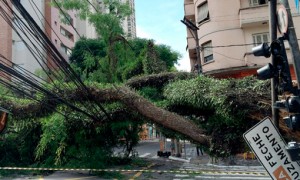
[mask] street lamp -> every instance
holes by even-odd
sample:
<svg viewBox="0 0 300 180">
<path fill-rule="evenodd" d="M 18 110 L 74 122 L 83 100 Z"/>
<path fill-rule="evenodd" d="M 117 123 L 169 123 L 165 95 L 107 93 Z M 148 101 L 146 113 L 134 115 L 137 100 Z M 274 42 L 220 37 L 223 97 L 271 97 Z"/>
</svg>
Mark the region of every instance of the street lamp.
<svg viewBox="0 0 300 180">
<path fill-rule="evenodd" d="M 197 32 L 199 29 L 195 24 L 186 18 L 184 16 L 184 19 L 180 21 L 184 24 L 185 24 L 190 31 L 192 35 L 195 40 L 196 44 L 197 63 L 195 66 L 196 69 L 197 67 L 198 74 L 202 74 L 202 67 L 200 57 L 200 52 L 199 43 L 198 34 Z"/>
</svg>

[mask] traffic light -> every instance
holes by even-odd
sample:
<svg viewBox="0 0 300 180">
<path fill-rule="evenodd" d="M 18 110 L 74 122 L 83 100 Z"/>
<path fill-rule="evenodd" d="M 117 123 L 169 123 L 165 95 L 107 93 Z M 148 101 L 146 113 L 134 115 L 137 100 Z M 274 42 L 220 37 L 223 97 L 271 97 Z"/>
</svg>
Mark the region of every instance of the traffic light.
<svg viewBox="0 0 300 180">
<path fill-rule="evenodd" d="M 271 53 L 270 48 L 267 43 L 264 43 L 260 45 L 253 48 L 252 47 L 252 51 L 254 55 L 255 56 L 263 56 L 267 58 L 270 57 Z"/>
<path fill-rule="evenodd" d="M 299 96 L 291 96 L 287 98 L 286 103 L 287 108 L 290 113 L 300 113 L 300 100 Z"/>
<path fill-rule="evenodd" d="M 284 118 L 284 120 L 287 126 L 294 131 L 299 130 L 300 130 L 300 100 L 299 96 L 291 96 L 287 98 L 285 102 L 285 107 L 289 113 L 294 113 Z"/>
<path fill-rule="evenodd" d="M 289 116 L 288 116 L 284 118 L 284 120 L 288 128 L 292 129 L 293 131 L 300 130 L 300 114 L 294 114 Z"/>
<path fill-rule="evenodd" d="M 290 156 L 291 160 L 294 161 L 300 161 L 300 145 L 297 143 L 293 141 L 291 142 L 289 142 L 287 147 L 286 148 L 287 151 Z"/>
<path fill-rule="evenodd" d="M 275 78 L 275 82 L 277 91 L 282 93 L 285 92 L 293 93 L 294 95 L 290 96 L 284 101 L 277 101 L 274 106 L 281 109 L 287 109 L 285 110 L 292 114 L 284 118 L 285 123 L 290 129 L 295 130 L 300 130 L 300 102 L 299 91 L 292 86 L 292 82 L 289 65 L 284 44 L 284 37 L 281 37 L 276 40 L 272 42 L 270 46 L 266 43 L 260 44 L 262 45 L 257 46 L 252 49 L 254 56 L 263 56 L 267 58 L 272 54 L 274 58 L 273 64 L 268 63 L 268 64 L 257 70 L 257 75 L 258 79 L 265 80 L 272 78 Z"/>
<path fill-rule="evenodd" d="M 270 64 L 270 63 L 261 68 L 257 70 L 257 75 L 258 79 L 265 80 L 272 78 L 276 78 L 278 85 L 279 90 L 284 92 L 285 91 L 293 92 L 292 83 L 289 66 L 285 48 L 283 40 L 283 37 L 282 37 L 272 42 L 270 46 L 269 47 L 267 43 L 264 43 L 260 45 L 253 48 L 252 49 L 254 56 L 263 56 L 267 58 L 272 54 L 274 56 L 275 60 L 274 59 L 274 64 Z"/>
<path fill-rule="evenodd" d="M 275 71 L 275 69 L 272 64 L 268 63 L 268 64 L 261 68 L 257 70 L 257 78 L 261 80 L 266 80 L 274 77 Z"/>
<path fill-rule="evenodd" d="M 260 5 L 262 4 L 266 4 L 266 0 L 260 0 L 258 1 Z"/>
</svg>

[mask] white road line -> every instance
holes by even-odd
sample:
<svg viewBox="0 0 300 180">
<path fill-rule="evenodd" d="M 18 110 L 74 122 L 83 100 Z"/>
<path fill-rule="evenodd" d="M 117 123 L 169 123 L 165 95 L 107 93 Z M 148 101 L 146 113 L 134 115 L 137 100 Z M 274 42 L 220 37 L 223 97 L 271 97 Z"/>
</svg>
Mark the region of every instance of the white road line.
<svg viewBox="0 0 300 180">
<path fill-rule="evenodd" d="M 248 176 L 248 177 L 243 176 L 235 177 L 229 176 L 227 177 L 223 176 L 225 177 L 213 176 L 196 176 L 193 178 L 200 179 L 204 179 L 202 180 L 209 179 L 216 179 L 221 180 L 219 179 L 224 179 L 229 180 L 227 179 L 234 180 L 234 179 L 237 180 L 235 179 L 242 180 L 273 180 L 269 177 L 252 177 Z"/>
<path fill-rule="evenodd" d="M 156 155 L 151 157 L 153 159 L 158 159 L 160 157 Z"/>
<path fill-rule="evenodd" d="M 151 154 L 152 153 L 145 153 L 141 155 L 138 156 L 142 158 L 143 157 L 145 157 Z"/>
<path fill-rule="evenodd" d="M 185 178 L 190 176 L 188 175 L 180 174 L 176 174 L 175 177 L 178 178 Z"/>
</svg>

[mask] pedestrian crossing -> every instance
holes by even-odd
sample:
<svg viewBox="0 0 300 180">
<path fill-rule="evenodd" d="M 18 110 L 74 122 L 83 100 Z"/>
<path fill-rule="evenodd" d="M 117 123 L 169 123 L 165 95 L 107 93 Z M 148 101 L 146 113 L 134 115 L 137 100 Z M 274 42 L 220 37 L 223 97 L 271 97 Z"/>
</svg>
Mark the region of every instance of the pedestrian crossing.
<svg viewBox="0 0 300 180">
<path fill-rule="evenodd" d="M 230 168 L 230 171 L 228 168 L 218 167 L 220 168 L 213 167 L 206 165 L 199 165 L 188 163 L 183 163 L 182 168 L 181 166 L 180 170 L 184 171 L 194 171 L 198 172 L 201 171 L 201 173 L 199 174 L 175 174 L 173 180 L 185 180 L 189 179 L 191 180 L 195 179 L 210 180 L 259 180 L 272 180 L 272 178 L 267 174 L 265 170 L 261 168 L 261 169 L 253 167 L 248 168 L 250 167 L 244 166 L 246 167 L 237 166 L 235 169 L 234 167 Z"/>
<path fill-rule="evenodd" d="M 273 180 L 261 166 L 221 166 L 202 164 L 193 164 L 188 161 L 182 161 L 183 163 L 180 169 L 179 170 L 185 172 L 183 171 L 192 172 L 196 172 L 198 173 L 193 173 L 181 174 L 183 173 L 174 174 L 173 180 L 193 180 L 197 179 L 206 180 Z M 140 154 L 139 157 L 144 158 L 148 158 L 155 159 L 160 158 L 156 155 L 148 153 L 143 153 L 145 154 Z M 196 152 L 194 152 L 187 152 L 187 154 L 192 154 Z M 183 155 L 183 160 L 185 156 Z"/>
</svg>

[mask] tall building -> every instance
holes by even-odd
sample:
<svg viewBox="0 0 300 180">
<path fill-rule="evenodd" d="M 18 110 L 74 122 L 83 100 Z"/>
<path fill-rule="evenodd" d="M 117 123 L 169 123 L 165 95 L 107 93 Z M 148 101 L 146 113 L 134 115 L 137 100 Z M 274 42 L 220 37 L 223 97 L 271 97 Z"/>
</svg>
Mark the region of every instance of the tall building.
<svg viewBox="0 0 300 180">
<path fill-rule="evenodd" d="M 21 3 L 37 24 L 45 33 L 58 50 L 60 51 L 63 57 L 67 60 L 77 40 L 83 36 L 89 38 L 97 38 L 96 29 L 86 20 L 81 20 L 75 15 L 76 11 L 69 11 L 63 16 L 66 16 L 66 22 L 61 24 L 61 14 L 59 13 L 59 9 L 50 5 L 51 0 L 22 0 Z M 14 31 L 4 19 L 0 15 L 0 24 L 1 28 L 0 35 L 0 54 L 9 59 L 14 63 L 24 68 L 32 73 L 36 73 L 36 71 L 41 70 L 40 64 L 36 61 L 34 56 L 26 46 L 33 38 L 25 32 L 19 34 L 23 35 L 23 39 Z M 122 22 L 122 26 L 128 38 L 132 38 L 136 37 L 134 7 L 134 0 L 121 0 L 125 2 L 128 2 L 133 11 L 133 14 Z M 55 68 L 55 67 L 47 51 L 41 47 L 30 45 L 30 47 L 41 52 L 39 56 L 44 56 L 47 60 L 47 64 Z M 103 0 L 95 0 L 94 2 L 100 5 L 100 10 L 105 13 L 108 13 L 108 9 L 104 7 Z M 2 1 L 0 1 L 0 6 L 6 9 Z M 16 21 L 18 19 L 11 17 L 12 21 Z M 91 7 L 91 12 L 95 9 Z M 15 11 L 16 9 L 12 6 Z"/>
<path fill-rule="evenodd" d="M 120 0 L 121 3 L 128 3 L 128 4 L 132 11 L 132 14 L 124 19 L 121 23 L 125 36 L 130 39 L 131 38 L 135 38 L 136 36 L 136 24 L 135 11 L 135 7 L 134 0 Z M 98 38 L 98 36 L 97 34 L 94 26 L 87 21 L 89 20 L 80 20 L 78 17 L 77 19 L 77 24 L 76 28 L 80 35 L 85 37 L 88 38 Z M 90 9 L 91 12 L 95 12 L 95 8 L 94 7 L 99 7 L 100 11 L 104 13 L 109 13 L 109 9 L 104 6 L 103 0 L 93 0 L 93 6 L 91 4 Z"/>
<path fill-rule="evenodd" d="M 185 18 L 191 21 L 199 28 L 198 32 L 198 39 L 200 54 L 200 59 L 204 75 L 206 74 L 222 78 L 233 77 L 237 78 L 255 74 L 257 69 L 271 62 L 271 58 L 255 57 L 252 52 L 252 48 L 264 42 L 270 42 L 269 23 L 269 14 L 268 1 L 266 0 L 261 1 L 257 0 L 228 0 L 224 1 L 208 0 L 184 0 L 184 4 Z M 187 27 L 187 41 L 191 67 L 191 71 L 195 70 L 195 65 L 198 64 L 197 59 L 196 42 L 191 31 Z M 300 36 L 300 23 L 296 23 L 300 21 L 300 15 L 297 11 L 295 5 L 294 0 L 289 0 L 292 12 L 296 32 L 298 37 Z M 290 52 L 288 43 L 285 43 L 289 59 L 290 57 Z M 282 36 L 278 32 L 278 37 Z M 292 74 L 293 72 L 293 68 L 291 68 Z"/>
<path fill-rule="evenodd" d="M 75 24 L 74 17 L 75 19 L 74 13 L 70 12 L 67 15 L 71 23 L 67 25 L 60 23 L 59 10 L 51 6 L 50 5 L 51 0 L 29 0 L 27 1 L 20 1 L 21 3 L 34 20 L 41 30 L 45 32 L 45 33 L 56 47 L 67 60 L 70 53 L 71 48 L 73 48 L 76 40 L 74 36 L 75 30 L 70 26 Z M 37 54 L 33 54 L 30 49 L 31 48 L 40 52 L 38 56 L 39 59 L 43 58 L 43 61 L 46 61 L 48 65 L 53 65 L 53 68 L 55 68 L 45 49 L 42 47 L 29 43 L 34 39 L 32 35 L 26 32 L 18 31 L 22 38 L 5 22 L 1 28 L 5 27 L 6 31 L 5 31 L 7 39 L 7 49 L 9 49 L 8 56 L 11 54 L 11 61 L 16 64 L 24 68 L 32 73 L 42 69 L 41 65 L 35 60 Z M 12 21 L 18 21 L 17 18 L 12 17 Z M 4 20 L 0 17 L 0 22 Z M 13 9 L 17 12 L 14 6 Z M 25 45 L 28 44 L 30 48 Z M 43 68 L 46 68 L 45 64 Z"/>
<path fill-rule="evenodd" d="M 133 39 L 131 38 L 136 38 L 136 26 L 135 9 L 135 4 L 134 0 L 121 0 L 121 2 L 125 3 L 129 3 L 128 4 L 132 11 L 132 14 L 124 19 L 122 23 L 122 25 L 124 32 L 126 36 L 127 37 Z"/>
<path fill-rule="evenodd" d="M 1 26 L 0 35 L 0 55 L 1 55 L 8 59 L 12 59 L 12 29 L 8 24 L 3 18 L 0 18 L 0 28 Z M 4 7 L 3 1 L 0 1 L 0 6 L 3 7 L 4 10 L 6 10 L 6 12 L 9 12 L 5 6 Z"/>
</svg>

